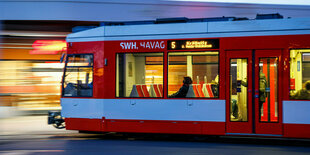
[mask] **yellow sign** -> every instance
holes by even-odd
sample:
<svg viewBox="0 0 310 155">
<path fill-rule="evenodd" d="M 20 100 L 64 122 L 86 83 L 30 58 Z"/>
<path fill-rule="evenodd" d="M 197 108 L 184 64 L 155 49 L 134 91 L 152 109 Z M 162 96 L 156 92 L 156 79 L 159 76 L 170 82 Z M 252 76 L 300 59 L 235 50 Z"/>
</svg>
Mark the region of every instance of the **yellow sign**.
<svg viewBox="0 0 310 155">
<path fill-rule="evenodd" d="M 181 46 L 183 48 L 212 48 L 212 44 L 208 44 L 208 42 L 206 41 L 186 41 L 186 44 Z"/>
<path fill-rule="evenodd" d="M 197 39 L 195 40 L 168 40 L 167 45 L 168 43 L 168 50 L 179 50 L 196 49 L 219 49 L 219 39 Z"/>
<path fill-rule="evenodd" d="M 171 48 L 174 49 L 176 48 L 176 42 L 174 41 L 172 42 L 171 43 Z"/>
</svg>

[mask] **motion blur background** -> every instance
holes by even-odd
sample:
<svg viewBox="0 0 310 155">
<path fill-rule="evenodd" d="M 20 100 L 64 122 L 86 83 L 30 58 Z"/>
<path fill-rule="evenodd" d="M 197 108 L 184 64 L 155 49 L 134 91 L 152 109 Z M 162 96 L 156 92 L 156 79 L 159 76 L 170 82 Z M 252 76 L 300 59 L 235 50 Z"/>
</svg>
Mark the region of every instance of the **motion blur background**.
<svg viewBox="0 0 310 155">
<path fill-rule="evenodd" d="M 286 18 L 298 18 L 309 17 L 310 13 L 310 2 L 305 0 L 291 1 L 268 1 L 264 0 L 258 1 L 228 0 L 150 0 L 77 0 L 73 1 L 59 0 L 43 0 L 39 1 L 25 0 L 0 0 L 0 118 L 17 115 L 30 114 L 40 114 L 45 113 L 49 110 L 60 110 L 60 97 L 62 73 L 64 64 L 59 61 L 61 56 L 66 50 L 65 36 L 70 33 L 96 27 L 107 21 L 125 21 L 154 20 L 158 18 L 186 17 L 189 18 L 228 17 L 245 17 L 254 20 L 257 14 L 264 14 L 279 13 Z"/>
</svg>

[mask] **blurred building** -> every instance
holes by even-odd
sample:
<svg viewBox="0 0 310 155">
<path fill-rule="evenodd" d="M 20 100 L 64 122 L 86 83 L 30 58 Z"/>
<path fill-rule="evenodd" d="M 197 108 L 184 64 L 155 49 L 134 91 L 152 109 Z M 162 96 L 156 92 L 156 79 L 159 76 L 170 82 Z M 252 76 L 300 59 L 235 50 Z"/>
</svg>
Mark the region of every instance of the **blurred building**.
<svg viewBox="0 0 310 155">
<path fill-rule="evenodd" d="M 60 101 L 61 83 L 63 68 L 63 63 L 60 63 L 60 57 L 65 51 L 66 44 L 65 39 L 66 35 L 71 32 L 73 27 L 80 25 L 91 26 L 98 26 L 99 22 L 47 21 L 16 21 L 10 20 L 8 21 L 2 21 L 2 27 L 0 48 L 1 52 L 0 71 L 0 106 L 16 107 L 20 110 L 54 110 L 60 108 Z"/>
</svg>

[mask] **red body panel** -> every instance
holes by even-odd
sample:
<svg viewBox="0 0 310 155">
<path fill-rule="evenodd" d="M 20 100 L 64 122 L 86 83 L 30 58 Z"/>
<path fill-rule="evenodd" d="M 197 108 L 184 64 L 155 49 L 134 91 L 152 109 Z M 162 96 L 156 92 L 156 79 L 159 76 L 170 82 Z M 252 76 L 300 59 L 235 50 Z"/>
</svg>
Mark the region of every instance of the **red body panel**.
<svg viewBox="0 0 310 155">
<path fill-rule="evenodd" d="M 95 119 L 73 118 L 66 118 L 66 129 L 69 130 L 94 131 L 107 132 L 117 132 L 154 133 L 191 134 L 214 135 L 225 135 L 225 122 L 206 122 L 176 121 L 156 121 L 134 120 L 113 120 Z M 284 133 L 283 137 L 294 138 L 310 138 L 310 125 L 300 124 L 283 124 Z M 242 128 L 242 126 L 239 127 Z"/>
<path fill-rule="evenodd" d="M 102 124 L 102 120 L 100 119 L 96 119 L 78 118 L 65 118 L 66 125 L 66 129 L 68 130 L 72 130 L 89 131 L 103 131 Z"/>
<path fill-rule="evenodd" d="M 284 137 L 295 138 L 310 138 L 310 124 L 283 124 L 284 135 L 283 135 Z"/>
<path fill-rule="evenodd" d="M 114 120 L 96 119 L 74 118 L 66 118 L 66 129 L 69 130 L 93 131 L 108 132 L 124 132 L 147 133 L 159 133 L 182 134 L 193 134 L 216 135 L 225 135 L 225 122 L 203 122 L 181 121 L 166 121 L 144 120 Z"/>
</svg>

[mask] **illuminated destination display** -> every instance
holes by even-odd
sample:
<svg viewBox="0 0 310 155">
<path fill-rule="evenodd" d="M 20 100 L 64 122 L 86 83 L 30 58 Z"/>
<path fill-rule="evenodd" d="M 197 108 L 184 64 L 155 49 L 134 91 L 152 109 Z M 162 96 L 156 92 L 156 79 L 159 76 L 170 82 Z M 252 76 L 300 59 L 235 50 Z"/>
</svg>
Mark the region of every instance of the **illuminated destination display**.
<svg viewBox="0 0 310 155">
<path fill-rule="evenodd" d="M 217 39 L 206 39 L 202 40 L 172 40 L 168 41 L 168 50 L 179 50 L 196 49 L 218 49 L 219 47 L 219 40 Z"/>
</svg>

